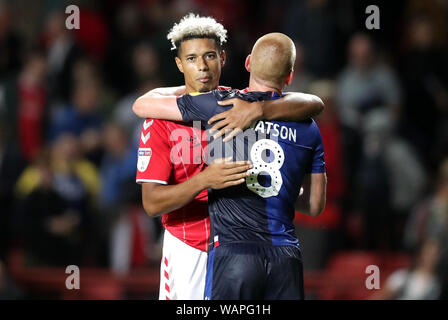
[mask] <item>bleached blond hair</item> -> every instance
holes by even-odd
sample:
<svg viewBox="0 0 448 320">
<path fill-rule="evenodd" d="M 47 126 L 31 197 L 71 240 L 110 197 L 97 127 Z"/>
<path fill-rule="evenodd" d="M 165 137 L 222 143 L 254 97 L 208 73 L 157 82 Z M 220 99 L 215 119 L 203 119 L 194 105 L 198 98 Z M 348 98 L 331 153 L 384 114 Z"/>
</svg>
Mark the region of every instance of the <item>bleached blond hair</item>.
<svg viewBox="0 0 448 320">
<path fill-rule="evenodd" d="M 181 19 L 179 23 L 175 23 L 167 35 L 167 39 L 171 41 L 172 45 L 171 50 L 179 49 L 180 43 L 185 40 L 197 38 L 211 38 L 215 39 L 220 47 L 227 41 L 227 31 L 222 24 L 218 23 L 213 17 L 203 17 L 190 13 Z"/>
</svg>

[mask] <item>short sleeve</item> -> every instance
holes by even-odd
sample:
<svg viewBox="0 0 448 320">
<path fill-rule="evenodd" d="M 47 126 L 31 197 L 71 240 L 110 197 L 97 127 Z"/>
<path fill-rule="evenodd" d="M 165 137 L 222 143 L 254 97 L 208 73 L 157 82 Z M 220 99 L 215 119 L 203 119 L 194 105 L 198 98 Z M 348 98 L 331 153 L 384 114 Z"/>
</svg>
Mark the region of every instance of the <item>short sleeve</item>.
<svg viewBox="0 0 448 320">
<path fill-rule="evenodd" d="M 136 183 L 154 182 L 167 185 L 172 171 L 172 164 L 170 160 L 170 150 L 168 130 L 163 120 L 151 119 L 146 119 L 142 126 L 137 157 L 137 168 Z"/>
<path fill-rule="evenodd" d="M 215 114 L 219 106 L 217 103 L 217 99 L 213 92 L 207 93 L 189 94 L 177 98 L 177 104 L 182 116 L 184 122 L 200 121 L 203 126 L 207 126 L 207 121 Z"/>
<path fill-rule="evenodd" d="M 324 148 L 322 139 L 321 134 L 316 124 L 314 122 L 313 124 L 315 127 L 315 146 L 313 152 L 313 158 L 311 168 L 311 172 L 309 173 L 322 173 L 326 172 L 324 156 Z"/>
</svg>

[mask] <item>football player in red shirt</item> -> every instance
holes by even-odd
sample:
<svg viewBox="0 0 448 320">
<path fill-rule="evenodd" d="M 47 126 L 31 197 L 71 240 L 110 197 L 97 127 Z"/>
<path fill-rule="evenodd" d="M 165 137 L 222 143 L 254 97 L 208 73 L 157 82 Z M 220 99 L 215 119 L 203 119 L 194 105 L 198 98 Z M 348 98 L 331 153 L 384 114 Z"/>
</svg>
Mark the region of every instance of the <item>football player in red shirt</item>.
<svg viewBox="0 0 448 320">
<path fill-rule="evenodd" d="M 207 200 L 207 188 L 220 189 L 244 182 L 251 165 L 246 162 L 232 162 L 219 160 L 206 167 L 203 161 L 204 150 L 208 141 L 205 133 L 198 127 L 178 122 L 152 119 L 146 119 L 143 124 L 138 152 L 137 175 L 137 182 L 142 184 L 142 201 L 146 212 L 151 216 L 162 215 L 162 222 L 165 229 L 163 247 L 159 299 L 170 299 L 195 300 L 204 298 L 207 251 L 210 234 Z M 226 40 L 226 31 L 223 26 L 210 17 L 201 17 L 190 14 L 184 18 L 170 30 L 168 37 L 177 53 L 175 60 L 179 70 L 184 74 L 185 86 L 156 89 L 142 96 L 134 103 L 133 110 L 140 116 L 148 106 L 145 103 L 145 96 L 150 95 L 181 95 L 186 93 L 205 92 L 218 88 L 221 70 L 225 62 L 225 52 L 222 47 Z M 264 112 L 276 118 L 306 119 L 322 111 L 322 101 L 312 100 L 304 101 L 303 96 L 298 97 L 291 94 L 284 98 L 263 103 Z M 227 113 L 227 118 L 221 117 L 221 124 L 225 124 L 224 129 L 244 129 L 239 121 L 232 121 L 232 117 L 242 109 L 234 108 L 234 112 Z M 246 123 L 252 121 L 249 107 L 244 105 Z M 239 104 L 235 100 L 235 107 Z"/>
</svg>

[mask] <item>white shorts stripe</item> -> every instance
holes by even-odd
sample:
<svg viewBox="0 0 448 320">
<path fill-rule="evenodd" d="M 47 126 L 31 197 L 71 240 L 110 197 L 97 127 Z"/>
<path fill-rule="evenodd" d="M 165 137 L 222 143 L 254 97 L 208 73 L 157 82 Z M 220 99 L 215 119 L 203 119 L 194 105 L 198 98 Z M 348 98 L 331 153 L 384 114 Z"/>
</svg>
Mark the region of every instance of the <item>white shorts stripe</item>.
<svg viewBox="0 0 448 320">
<path fill-rule="evenodd" d="M 160 271 L 160 279 L 159 300 L 204 300 L 204 295 L 207 259 L 207 252 L 199 250 L 188 245 L 172 235 L 169 231 L 165 230 L 163 244 L 163 253 Z"/>
</svg>

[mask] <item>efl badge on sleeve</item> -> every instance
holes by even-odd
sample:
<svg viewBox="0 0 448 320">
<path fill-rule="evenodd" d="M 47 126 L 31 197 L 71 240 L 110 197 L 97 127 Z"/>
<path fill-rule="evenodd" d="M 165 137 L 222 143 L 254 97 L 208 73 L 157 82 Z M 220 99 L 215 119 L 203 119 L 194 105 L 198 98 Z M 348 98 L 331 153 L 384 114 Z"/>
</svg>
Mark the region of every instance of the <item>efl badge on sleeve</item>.
<svg viewBox="0 0 448 320">
<path fill-rule="evenodd" d="M 144 172 L 147 168 L 149 164 L 151 156 L 152 156 L 152 152 L 151 148 L 139 148 L 138 151 L 138 157 L 137 168 L 140 172 Z"/>
</svg>

